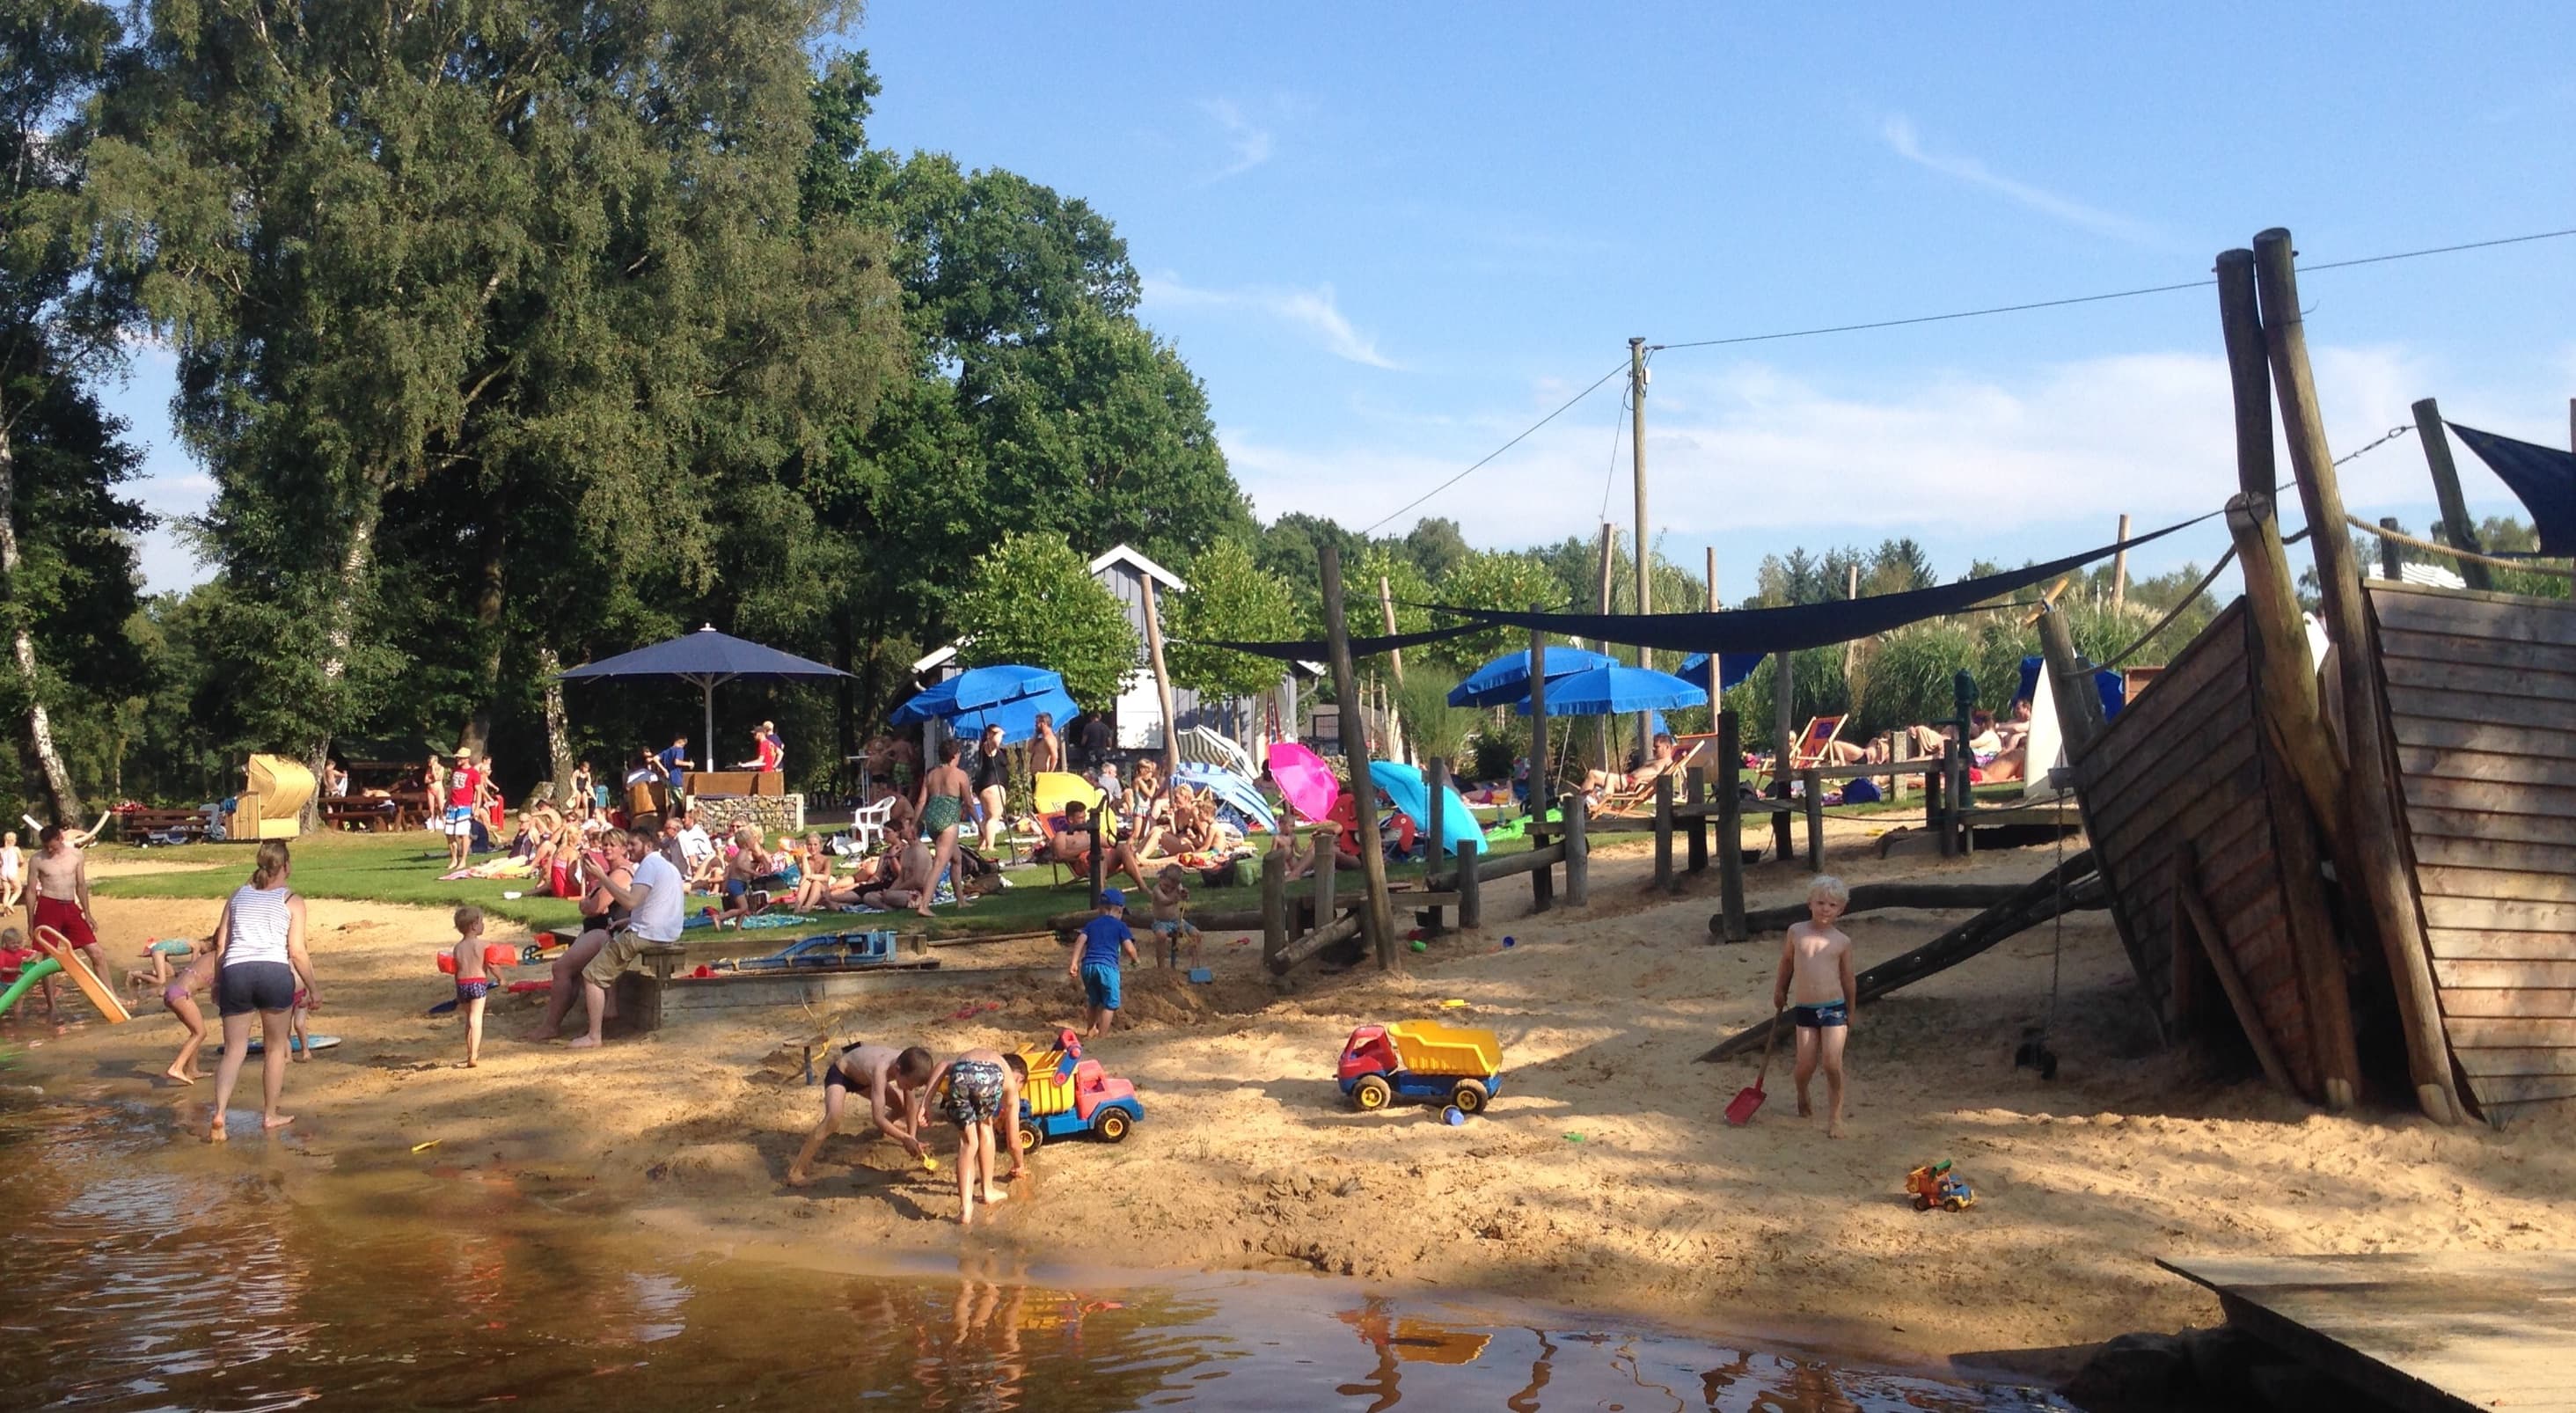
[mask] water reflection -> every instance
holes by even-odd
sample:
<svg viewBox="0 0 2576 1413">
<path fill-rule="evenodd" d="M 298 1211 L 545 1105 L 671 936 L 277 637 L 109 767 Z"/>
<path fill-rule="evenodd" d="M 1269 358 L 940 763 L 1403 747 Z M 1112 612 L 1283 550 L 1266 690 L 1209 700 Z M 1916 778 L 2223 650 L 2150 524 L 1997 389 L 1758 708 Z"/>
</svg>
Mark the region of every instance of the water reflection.
<svg viewBox="0 0 2576 1413">
<path fill-rule="evenodd" d="M 1353 1295 L 1340 1284 L 1275 1277 L 1181 1277 L 1142 1287 L 1048 1276 L 980 1245 L 938 1277 L 834 1276 L 732 1261 L 657 1258 L 637 1249 L 622 1223 L 561 1215 L 504 1172 L 397 1162 L 329 1179 L 350 1210 L 316 1215 L 279 1196 L 277 1165 L 311 1162 L 288 1149 L 239 1145 L 227 1153 L 177 1141 L 166 1113 L 147 1107 L 0 1109 L 0 1189 L 11 1200 L 13 1240 L 0 1244 L 0 1405 L 106 1409 L 460 1408 L 505 1401 L 522 1408 L 879 1407 L 984 1412 L 1185 1406 L 1234 1409 L 1727 1409 L 1785 1413 L 2057 1406 L 2011 1390 L 1977 1389 L 1642 1333 L 1489 1325 L 1421 1299 Z"/>
</svg>

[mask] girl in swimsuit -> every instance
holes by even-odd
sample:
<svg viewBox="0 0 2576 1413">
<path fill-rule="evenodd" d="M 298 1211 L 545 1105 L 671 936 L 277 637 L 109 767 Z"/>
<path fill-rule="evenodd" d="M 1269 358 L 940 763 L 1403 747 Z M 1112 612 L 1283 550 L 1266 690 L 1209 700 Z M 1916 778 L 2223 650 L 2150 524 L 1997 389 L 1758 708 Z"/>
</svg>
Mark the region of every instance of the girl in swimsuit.
<svg viewBox="0 0 2576 1413">
<path fill-rule="evenodd" d="M 23 875 L 23 854 L 15 830 L 0 834 L 0 912 L 15 911 L 24 892 Z"/>
<path fill-rule="evenodd" d="M 929 917 L 938 882 L 955 858 L 959 825 L 966 816 L 973 797 L 973 783 L 956 763 L 961 752 L 960 743 L 952 736 L 939 744 L 940 762 L 922 781 L 919 814 L 922 835 L 933 842 L 933 863 L 928 882 L 913 908 L 919 915 Z"/>
<path fill-rule="evenodd" d="M 207 1035 L 207 1028 L 194 996 L 212 985 L 217 965 L 217 958 L 211 950 L 202 954 L 170 980 L 161 993 L 164 1005 L 187 1029 L 187 1037 L 165 1073 L 166 1077 L 180 1084 L 193 1085 L 197 1080 L 197 1060 Z"/>
</svg>

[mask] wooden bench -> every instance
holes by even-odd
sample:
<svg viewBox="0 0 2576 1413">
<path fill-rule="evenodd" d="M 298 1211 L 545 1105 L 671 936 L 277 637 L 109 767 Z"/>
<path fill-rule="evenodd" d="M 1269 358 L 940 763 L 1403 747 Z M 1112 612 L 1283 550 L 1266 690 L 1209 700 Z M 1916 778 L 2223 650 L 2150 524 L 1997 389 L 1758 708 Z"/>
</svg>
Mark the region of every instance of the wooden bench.
<svg viewBox="0 0 2576 1413">
<path fill-rule="evenodd" d="M 171 809 L 139 807 L 115 811 L 120 842 L 139 844 L 173 833 L 180 835 L 184 842 L 201 842 L 205 840 L 208 818 L 203 810 Z"/>
<path fill-rule="evenodd" d="M 380 797 L 353 797 L 323 801 L 319 811 L 326 825 L 344 830 L 363 825 L 374 832 L 401 832 L 408 823 L 409 812 L 399 800 Z"/>
</svg>

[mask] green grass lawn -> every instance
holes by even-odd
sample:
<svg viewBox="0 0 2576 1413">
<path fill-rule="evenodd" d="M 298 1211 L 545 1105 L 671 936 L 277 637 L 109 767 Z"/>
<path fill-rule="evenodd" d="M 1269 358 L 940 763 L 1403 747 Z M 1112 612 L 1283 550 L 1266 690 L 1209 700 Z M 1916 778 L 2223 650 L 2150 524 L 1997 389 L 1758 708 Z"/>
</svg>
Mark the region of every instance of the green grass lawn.
<svg viewBox="0 0 2576 1413">
<path fill-rule="evenodd" d="M 294 842 L 292 886 L 309 897 L 447 908 L 473 902 L 491 915 L 541 930 L 576 925 L 580 913 L 575 901 L 532 897 L 504 899 L 504 892 L 529 890 L 533 880 L 440 880 L 446 858 L 441 837 L 421 830 L 389 835 L 331 831 L 314 833 Z M 248 844 L 215 843 L 142 849 L 106 844 L 91 850 L 97 861 L 216 865 L 207 869 L 95 880 L 94 892 L 107 897 L 223 898 L 247 880 L 254 860 Z M 1036 931 L 1056 915 L 1083 909 L 1088 899 L 1083 882 L 1066 874 L 1062 888 L 1048 886 L 1054 872 L 1042 866 L 1007 870 L 1012 888 L 977 900 L 963 909 L 942 908 L 924 930 L 935 937 Z M 1259 908 L 1258 869 L 1248 860 L 1244 870 L 1249 886 L 1222 889 L 1192 888 L 1192 907 L 1201 914 Z M 1421 864 L 1390 865 L 1389 879 L 1400 882 L 1421 877 Z M 1525 838 L 1497 841 L 1491 854 L 1526 852 L 1529 843 Z M 1356 870 L 1347 870 L 1338 886 L 1345 893 L 1358 888 Z M 1311 882 L 1292 884 L 1291 896 L 1311 893 Z M 854 928 L 874 915 L 851 915 Z"/>
</svg>

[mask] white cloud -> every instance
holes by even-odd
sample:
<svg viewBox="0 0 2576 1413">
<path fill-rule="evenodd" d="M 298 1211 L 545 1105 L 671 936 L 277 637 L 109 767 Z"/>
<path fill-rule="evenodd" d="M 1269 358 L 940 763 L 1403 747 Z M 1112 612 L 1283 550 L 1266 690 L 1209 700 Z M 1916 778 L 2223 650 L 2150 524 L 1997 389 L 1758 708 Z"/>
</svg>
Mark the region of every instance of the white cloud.
<svg viewBox="0 0 2576 1413">
<path fill-rule="evenodd" d="M 1941 372 L 1865 392 L 1828 388 L 1762 364 L 1692 367 L 1673 355 L 1661 360 L 1647 414 L 1650 493 L 1658 530 L 1688 541 L 1753 530 L 1815 545 L 1861 534 L 1936 532 L 1972 543 L 1983 556 L 2010 563 L 2074 546 L 2033 542 L 2024 532 L 2130 512 L 2142 529 L 2219 509 L 2237 488 L 2228 374 L 2219 355 L 2150 352 L 2070 361 L 2003 378 Z M 1236 474 L 1264 518 L 1295 510 L 1331 516 L 1352 527 L 1370 524 L 1456 472 L 1554 405 L 1533 391 L 1521 407 L 1454 428 L 1371 428 L 1385 439 L 1340 444 L 1227 427 L 1219 433 Z M 1597 524 L 1605 473 L 1615 476 L 1613 512 L 1627 505 L 1627 461 L 1604 462 L 1618 394 L 1614 383 L 1495 462 L 1402 516 L 1452 516 L 1474 544 L 1507 545 L 1552 541 Z M 2332 448 L 2347 453 L 2402 422 L 2428 371 L 2402 349 L 2322 346 L 2313 355 Z M 2420 452 L 2403 440 L 2353 461 L 2341 478 L 2350 505 L 2393 508 L 2431 499 Z M 2489 514 L 2517 510 L 2499 483 L 2464 464 L 2471 504 Z"/>
<path fill-rule="evenodd" d="M 1230 291 L 1189 286 L 1169 275 L 1149 276 L 1144 281 L 1144 302 L 1149 310 L 1246 310 L 1306 332 L 1334 356 L 1367 366 L 1393 370 L 1400 366 L 1380 352 L 1374 337 L 1360 333 L 1338 308 L 1333 289 L 1328 283 L 1311 288 L 1247 287 Z"/>
<path fill-rule="evenodd" d="M 2141 244 L 2157 243 L 2158 233 L 2144 224 L 1996 173 L 1975 158 L 1926 151 L 1910 119 L 1899 113 L 1884 120 L 1881 137 L 1898 156 L 1930 170 L 1998 193 L 2028 208 L 2095 233 Z"/>
<path fill-rule="evenodd" d="M 1229 163 L 1207 179 L 1212 182 L 1239 175 L 1267 162 L 1273 153 L 1272 132 L 1247 120 L 1237 104 L 1228 99 L 1214 99 L 1201 104 L 1202 108 L 1218 125 L 1225 135 L 1230 154 Z"/>
</svg>

